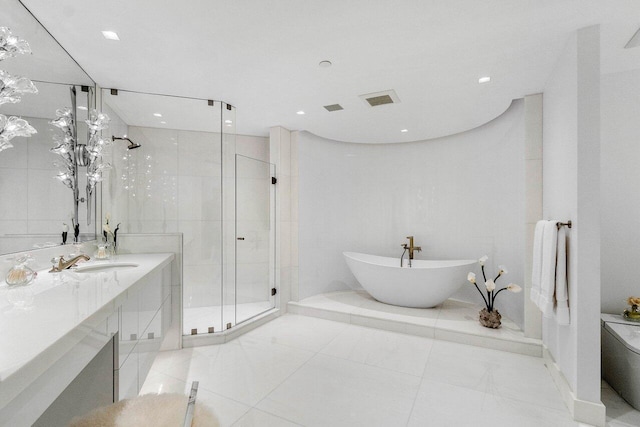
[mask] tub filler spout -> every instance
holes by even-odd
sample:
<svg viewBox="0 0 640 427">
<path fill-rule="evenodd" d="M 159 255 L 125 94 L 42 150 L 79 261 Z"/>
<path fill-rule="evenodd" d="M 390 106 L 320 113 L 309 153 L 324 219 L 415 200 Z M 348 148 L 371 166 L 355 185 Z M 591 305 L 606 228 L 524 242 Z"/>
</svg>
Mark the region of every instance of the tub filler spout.
<svg viewBox="0 0 640 427">
<path fill-rule="evenodd" d="M 403 253 L 401 256 L 400 262 L 400 266 L 403 267 L 403 261 L 404 255 L 407 250 L 409 255 L 408 258 L 408 267 L 412 268 L 412 261 L 414 258 L 414 252 L 419 252 L 422 250 L 420 246 L 414 246 L 414 237 L 412 236 L 408 236 L 407 239 L 409 239 L 409 246 L 405 243 L 401 245 L 404 249 Z"/>
</svg>

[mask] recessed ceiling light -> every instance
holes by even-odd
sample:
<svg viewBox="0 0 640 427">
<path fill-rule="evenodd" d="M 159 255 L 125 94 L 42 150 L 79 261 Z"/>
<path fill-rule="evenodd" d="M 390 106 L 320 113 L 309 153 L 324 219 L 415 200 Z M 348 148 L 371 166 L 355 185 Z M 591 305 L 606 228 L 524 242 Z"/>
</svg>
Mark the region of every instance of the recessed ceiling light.
<svg viewBox="0 0 640 427">
<path fill-rule="evenodd" d="M 162 117 L 162 114 L 160 113 L 154 113 L 153 116 L 158 117 Z"/>
<path fill-rule="evenodd" d="M 230 124 L 234 122 L 233 121 L 228 119 L 226 120 L 225 121 L 226 124 Z"/>
<path fill-rule="evenodd" d="M 300 115 L 304 115 L 305 113 L 304 111 L 300 110 L 299 112 L 298 110 L 296 114 Z"/>
<path fill-rule="evenodd" d="M 408 129 L 403 129 L 399 132 L 405 133 L 408 132 Z"/>
<path fill-rule="evenodd" d="M 84 106 L 78 106 L 77 108 L 80 110 L 88 110 L 88 108 Z"/>
<path fill-rule="evenodd" d="M 319 63 L 319 65 L 320 67 L 325 68 L 331 67 L 332 63 L 331 62 L 327 60 L 324 60 Z"/>
<path fill-rule="evenodd" d="M 478 83 L 482 84 L 483 83 L 487 83 L 491 81 L 491 77 L 487 76 L 485 76 L 478 79 Z"/>
<path fill-rule="evenodd" d="M 120 40 L 119 37 L 116 32 L 104 30 L 102 33 L 105 39 L 112 40 L 116 40 L 116 41 Z"/>
</svg>

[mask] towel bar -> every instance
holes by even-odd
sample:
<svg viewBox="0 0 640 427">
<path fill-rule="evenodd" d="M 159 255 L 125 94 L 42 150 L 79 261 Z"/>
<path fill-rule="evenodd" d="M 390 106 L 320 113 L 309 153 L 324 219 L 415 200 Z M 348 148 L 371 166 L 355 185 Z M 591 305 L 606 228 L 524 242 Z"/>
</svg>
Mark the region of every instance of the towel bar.
<svg viewBox="0 0 640 427">
<path fill-rule="evenodd" d="M 568 228 L 572 228 L 572 221 L 570 220 L 565 223 L 562 223 L 560 222 L 556 224 L 558 230 L 563 226 L 567 226 Z"/>
</svg>

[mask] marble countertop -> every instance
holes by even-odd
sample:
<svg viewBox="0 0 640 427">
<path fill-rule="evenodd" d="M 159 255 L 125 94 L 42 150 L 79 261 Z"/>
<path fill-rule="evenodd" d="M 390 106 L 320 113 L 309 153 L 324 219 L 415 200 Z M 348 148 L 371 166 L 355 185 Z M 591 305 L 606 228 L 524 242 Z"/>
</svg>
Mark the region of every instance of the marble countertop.
<svg viewBox="0 0 640 427">
<path fill-rule="evenodd" d="M 127 299 L 127 293 L 133 289 L 135 284 L 151 273 L 169 264 L 174 259 L 174 254 L 133 254 L 119 255 L 111 260 L 82 262 L 83 267 L 91 264 L 134 263 L 137 267 L 96 271 L 76 272 L 70 269 L 60 273 L 50 273 L 46 270 L 38 271 L 38 275 L 32 283 L 26 286 L 9 287 L 4 281 L 0 281 L 0 408 L 2 408 L 51 366 L 75 345 L 105 323 L 106 319 Z"/>
</svg>

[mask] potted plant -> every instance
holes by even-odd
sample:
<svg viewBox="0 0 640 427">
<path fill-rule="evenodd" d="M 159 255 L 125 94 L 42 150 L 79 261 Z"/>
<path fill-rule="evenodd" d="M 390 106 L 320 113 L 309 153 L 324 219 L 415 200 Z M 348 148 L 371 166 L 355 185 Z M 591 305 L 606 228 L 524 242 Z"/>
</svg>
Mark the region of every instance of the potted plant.
<svg viewBox="0 0 640 427">
<path fill-rule="evenodd" d="M 498 267 L 499 270 L 496 278 L 487 280 L 484 265 L 489 258 L 485 255 L 478 260 L 481 267 L 486 293 L 486 297 L 477 285 L 475 273 L 469 271 L 467 280 L 474 285 L 484 300 L 485 306 L 479 313 L 479 321 L 481 325 L 490 328 L 499 328 L 501 325 L 501 315 L 495 308 L 495 299 L 502 291 L 507 290 L 515 293 L 519 292 L 523 289 L 516 284 L 512 283 L 496 291 L 496 282 L 502 275 L 507 274 L 507 269 L 503 266 Z"/>
<path fill-rule="evenodd" d="M 628 320 L 640 322 L 640 297 L 628 297 L 627 302 L 631 307 L 631 309 L 626 309 L 623 314 L 623 317 Z"/>
</svg>

